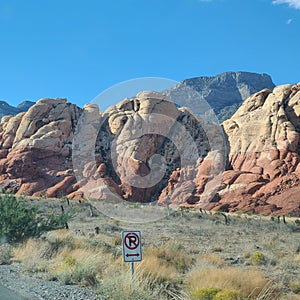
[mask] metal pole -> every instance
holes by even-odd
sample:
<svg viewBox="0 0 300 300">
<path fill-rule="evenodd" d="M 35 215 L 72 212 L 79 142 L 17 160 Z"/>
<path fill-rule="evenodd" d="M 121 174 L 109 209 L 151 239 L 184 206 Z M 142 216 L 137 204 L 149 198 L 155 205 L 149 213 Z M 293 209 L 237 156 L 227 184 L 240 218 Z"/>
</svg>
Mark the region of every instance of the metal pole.
<svg viewBox="0 0 300 300">
<path fill-rule="evenodd" d="M 133 281 L 134 279 L 134 262 L 130 262 L 131 275 L 132 279 Z"/>
</svg>

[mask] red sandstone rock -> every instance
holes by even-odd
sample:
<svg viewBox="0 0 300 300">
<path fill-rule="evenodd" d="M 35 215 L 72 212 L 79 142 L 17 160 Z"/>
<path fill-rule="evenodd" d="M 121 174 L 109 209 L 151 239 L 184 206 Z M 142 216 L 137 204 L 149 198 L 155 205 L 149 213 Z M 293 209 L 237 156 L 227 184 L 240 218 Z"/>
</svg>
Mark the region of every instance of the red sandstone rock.
<svg viewBox="0 0 300 300">
<path fill-rule="evenodd" d="M 265 90 L 250 96 L 232 117 L 223 123 L 224 132 L 229 145 L 229 149 L 227 169 L 220 171 L 223 162 L 218 151 L 210 148 L 210 142 L 206 140 L 202 125 L 193 115 L 183 108 L 177 109 L 172 102 L 164 101 L 162 95 L 154 92 L 143 92 L 134 98 L 125 100 L 105 114 L 101 114 L 95 105 L 86 105 L 83 110 L 71 104 L 66 103 L 66 99 L 42 99 L 27 112 L 13 117 L 4 117 L 0 125 L 0 188 L 20 194 L 39 195 L 46 193 L 49 198 L 65 195 L 74 199 L 93 198 L 100 200 L 111 199 L 146 202 L 158 200 L 160 205 L 199 207 L 216 210 L 239 212 L 255 212 L 278 215 L 282 214 L 300 216 L 299 184 L 300 172 L 299 162 L 300 94 L 300 84 L 275 87 L 273 92 Z M 180 164 L 181 154 L 188 149 L 186 140 L 178 138 L 176 146 L 165 139 L 170 133 L 176 119 L 194 138 L 202 156 L 193 163 L 185 166 Z M 165 118 L 147 120 L 149 114 L 165 115 Z M 143 119 L 150 122 L 146 132 L 141 131 Z M 209 125 L 205 128 L 213 133 L 216 127 Z M 161 160 L 154 155 L 163 155 L 167 165 Z M 81 134 L 74 135 L 78 127 Z M 100 130 L 99 123 L 100 118 L 103 124 Z M 154 177 L 162 171 L 162 177 Z M 187 156 L 194 158 L 192 152 Z"/>
</svg>

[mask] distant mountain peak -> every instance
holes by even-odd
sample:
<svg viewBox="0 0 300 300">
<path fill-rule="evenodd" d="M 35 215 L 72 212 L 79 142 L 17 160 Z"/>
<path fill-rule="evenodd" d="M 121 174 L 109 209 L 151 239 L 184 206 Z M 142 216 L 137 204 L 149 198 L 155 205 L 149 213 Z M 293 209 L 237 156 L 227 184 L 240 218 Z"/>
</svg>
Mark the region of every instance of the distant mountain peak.
<svg viewBox="0 0 300 300">
<path fill-rule="evenodd" d="M 17 108 L 23 111 L 27 111 L 29 108 L 35 104 L 36 103 L 28 100 L 26 100 L 17 105 Z"/>
<path fill-rule="evenodd" d="M 167 91 L 167 92 L 171 97 L 173 93 L 177 93 L 183 86 L 189 86 L 199 93 L 200 96 L 204 98 L 213 109 L 218 118 L 221 122 L 231 117 L 244 100 L 248 98 L 251 95 L 266 88 L 272 90 L 275 86 L 270 75 L 264 73 L 260 74 L 256 73 L 239 71 L 237 72 L 229 71 L 231 72 L 224 72 L 215 76 L 203 76 L 186 79 L 176 85 Z"/>
<path fill-rule="evenodd" d="M 8 115 L 17 115 L 18 113 L 27 111 L 31 106 L 35 104 L 35 102 L 29 101 L 27 100 L 20 103 L 17 107 L 9 105 L 6 101 L 0 100 L 0 120 L 3 116 Z"/>
</svg>

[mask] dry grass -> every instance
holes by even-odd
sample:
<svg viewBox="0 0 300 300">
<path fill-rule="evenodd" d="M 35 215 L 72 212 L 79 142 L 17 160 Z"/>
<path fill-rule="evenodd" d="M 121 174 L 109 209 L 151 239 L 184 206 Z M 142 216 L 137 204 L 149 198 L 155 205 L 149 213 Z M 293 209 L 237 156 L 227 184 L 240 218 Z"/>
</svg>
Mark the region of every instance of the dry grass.
<svg viewBox="0 0 300 300">
<path fill-rule="evenodd" d="M 88 286 L 95 286 L 101 280 L 103 272 L 106 269 L 110 262 L 108 255 L 105 255 L 95 249 L 75 249 L 71 250 L 65 247 L 58 254 L 51 262 L 48 271 L 51 277 L 59 280 L 65 284 L 78 284 Z"/>
<path fill-rule="evenodd" d="M 157 299 L 161 300 L 174 299 L 182 300 L 201 299 L 199 295 L 211 292 L 215 293 L 213 300 L 255 299 L 264 300 L 286 299 L 291 300 L 297 299 L 300 257 L 298 252 L 300 233 L 283 224 L 279 224 L 260 217 L 252 218 L 248 216 L 230 216 L 230 225 L 224 224 L 224 217 L 217 215 L 202 215 L 197 212 L 185 211 L 183 215 L 175 214 L 165 219 L 152 223 L 134 225 L 115 221 L 100 214 L 96 217 L 89 217 L 88 206 L 73 205 L 78 214 L 75 219 L 69 223 L 70 231 L 62 230 L 50 232 L 38 240 L 31 239 L 14 250 L 13 261 L 20 261 L 28 272 L 36 272 L 48 279 L 59 280 L 64 283 L 85 285 L 93 287 L 106 299 L 138 300 Z M 135 279 L 132 283 L 128 264 L 122 262 L 120 239 L 121 230 L 142 229 L 143 261 L 135 264 Z M 94 234 L 94 227 L 100 227 L 100 234 Z M 217 292 L 208 289 L 218 289 Z"/>
<path fill-rule="evenodd" d="M 65 284 L 79 284 L 87 286 L 94 286 L 101 279 L 101 275 L 110 263 L 111 259 L 109 254 L 105 254 L 98 249 L 90 246 L 87 242 L 72 235 L 71 233 L 64 230 L 58 230 L 48 234 L 46 240 L 39 240 L 29 239 L 26 243 L 15 249 L 14 254 L 14 260 L 22 262 L 23 265 L 26 271 L 33 272 L 46 272 L 49 279 L 56 279 Z"/>
<path fill-rule="evenodd" d="M 34 239 L 29 239 L 27 242 L 18 247 L 14 249 L 13 258 L 14 262 L 15 261 L 21 262 L 25 270 L 29 272 L 42 272 L 46 271 L 48 263 L 47 259 L 43 258 L 49 246 L 48 242 Z"/>
<path fill-rule="evenodd" d="M 145 259 L 138 265 L 137 270 L 146 277 L 150 278 L 152 281 L 159 282 L 159 283 L 171 280 L 175 280 L 178 275 L 178 273 L 175 267 L 176 266 L 170 265 L 162 264 L 160 259 L 156 256 L 152 254 L 148 254 L 150 255 L 145 255 Z"/>
<path fill-rule="evenodd" d="M 221 267 L 223 268 L 207 267 L 200 269 L 196 267 L 191 273 L 187 275 L 187 285 L 191 293 L 203 288 L 217 288 L 223 290 L 227 289 L 237 291 L 241 296 L 245 297 L 249 297 L 251 299 L 256 299 L 264 289 L 265 287 L 269 285 L 269 281 L 262 272 L 254 269 L 242 270 L 238 268 L 234 267 Z"/>
<path fill-rule="evenodd" d="M 13 256 L 13 247 L 8 244 L 1 244 L 0 242 L 0 265 L 6 264 L 10 264 Z"/>
<path fill-rule="evenodd" d="M 206 254 L 197 257 L 197 264 L 195 264 L 199 267 L 208 266 L 223 267 L 229 264 L 219 255 L 215 254 Z"/>
<path fill-rule="evenodd" d="M 291 294 L 289 294 L 285 296 L 281 299 L 284 300 L 299 300 L 299 295 Z"/>
</svg>

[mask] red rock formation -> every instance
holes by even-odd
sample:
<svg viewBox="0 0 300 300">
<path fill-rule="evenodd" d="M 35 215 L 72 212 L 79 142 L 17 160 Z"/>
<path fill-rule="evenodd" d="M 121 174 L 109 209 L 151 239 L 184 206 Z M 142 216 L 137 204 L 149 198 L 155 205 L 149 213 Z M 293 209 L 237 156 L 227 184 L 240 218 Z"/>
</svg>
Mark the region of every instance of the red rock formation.
<svg viewBox="0 0 300 300">
<path fill-rule="evenodd" d="M 61 99 L 41 99 L 25 113 L 3 117 L 0 126 L 0 187 L 5 190 L 17 193 L 38 196 L 44 194 L 50 197 L 67 196 L 74 199 L 91 198 L 104 200 L 111 199 L 146 202 L 157 200 L 160 205 L 201 207 L 208 209 L 238 212 L 256 212 L 266 214 L 300 215 L 299 183 L 300 173 L 299 160 L 300 146 L 299 142 L 300 124 L 300 84 L 279 86 L 272 91 L 264 90 L 249 97 L 232 117 L 223 123 L 224 137 L 220 133 L 220 129 L 214 124 L 205 124 L 185 108 L 178 108 L 160 94 L 155 92 L 143 92 L 130 99 L 126 99 L 116 106 L 101 114 L 95 104 L 87 105 L 82 109 Z M 223 143 L 228 143 L 229 153 L 226 152 Z"/>
<path fill-rule="evenodd" d="M 39 195 L 46 192 L 49 188 L 49 196 L 57 196 L 65 194 L 67 184 L 72 176 L 71 150 L 73 134 L 77 121 L 82 111 L 75 105 L 66 103 L 66 99 L 43 99 L 39 101 L 26 112 L 18 114 L 17 116 L 7 116 L 3 117 L 0 125 L 0 143 L 1 151 L 0 168 L 1 172 L 0 177 L 0 186 L 5 190 L 19 194 L 34 195 Z"/>
</svg>

